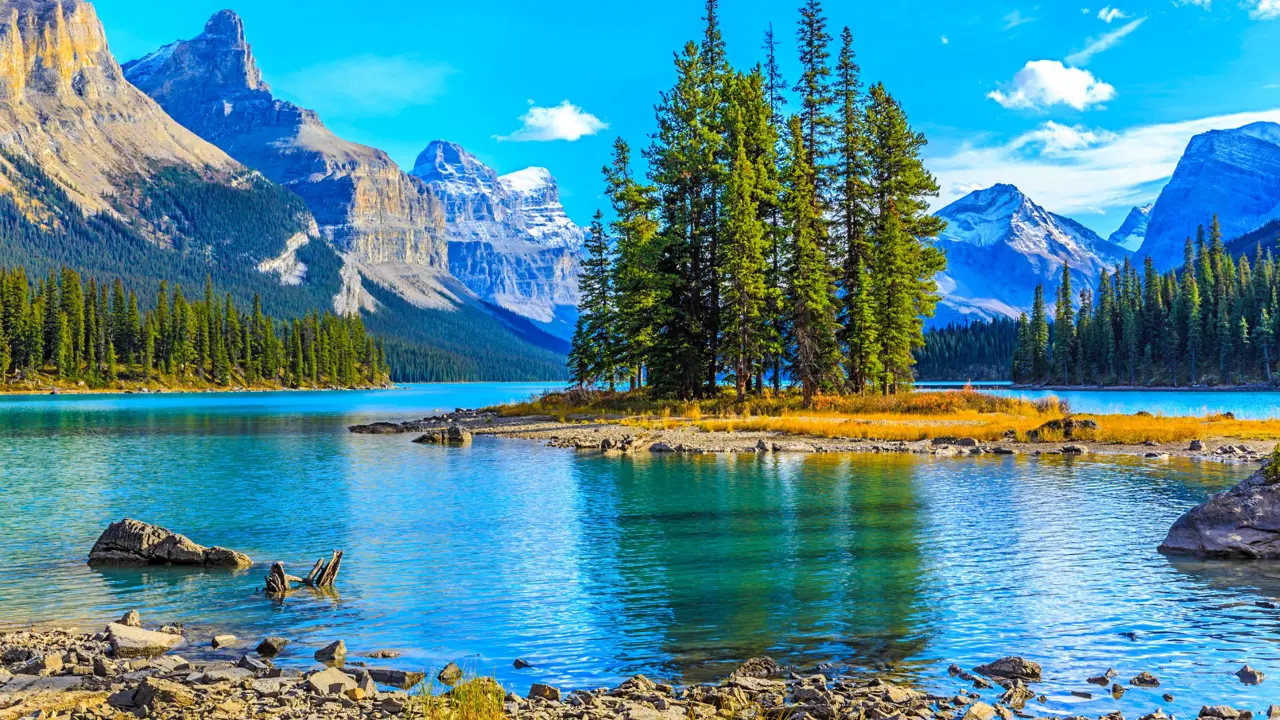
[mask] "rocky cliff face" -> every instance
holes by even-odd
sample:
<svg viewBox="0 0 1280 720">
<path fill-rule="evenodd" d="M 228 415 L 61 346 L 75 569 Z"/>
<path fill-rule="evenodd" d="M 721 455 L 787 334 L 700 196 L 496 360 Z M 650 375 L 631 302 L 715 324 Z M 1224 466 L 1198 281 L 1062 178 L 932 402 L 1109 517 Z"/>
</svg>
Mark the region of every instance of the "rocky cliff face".
<svg viewBox="0 0 1280 720">
<path fill-rule="evenodd" d="M 584 232 L 569 219 L 560 203 L 556 181 L 545 168 L 531 168 L 500 176 L 453 142 L 433 141 L 419 156 L 411 174 L 430 185 L 443 204 L 449 245 L 450 272 L 479 297 L 536 322 L 551 333 L 564 338 L 571 334 L 578 300 L 578 277 Z"/>
<path fill-rule="evenodd" d="M 314 215 L 323 234 L 357 262 L 371 264 L 400 263 L 443 271 L 447 263 L 443 212 L 426 184 L 404 173 L 383 151 L 347 141 L 329 131 L 314 112 L 274 98 L 268 85 L 263 82 L 239 17 L 228 9 L 213 15 L 201 34 L 190 40 L 175 42 L 124 66 L 124 77 L 153 98 L 178 122 L 225 151 L 230 156 L 301 195 Z"/>
<path fill-rule="evenodd" d="M 1255 230 L 1280 216 L 1280 124 L 1259 122 L 1231 130 L 1214 130 L 1192 137 L 1169 182 L 1154 205 L 1144 242 L 1138 254 L 1139 259 L 1150 255 L 1159 271 L 1181 266 L 1185 239 L 1195 236 L 1198 225 L 1208 227 L 1214 214 L 1218 214 L 1225 241 Z"/>
<path fill-rule="evenodd" d="M 947 252 L 948 268 L 937 277 L 943 299 L 934 323 L 1001 315 L 1014 316 L 1030 309 L 1036 284 L 1043 284 L 1050 300 L 1059 284 L 1062 264 L 1070 264 L 1074 292 L 1095 285 L 1101 269 L 1112 269 L 1124 260 L 1125 249 L 1107 242 L 1087 228 L 1070 219 L 1045 210 L 1011 185 L 998 185 L 974 192 L 937 212 L 949 224 L 936 243 Z"/>
<path fill-rule="evenodd" d="M 1149 224 L 1153 203 L 1133 208 L 1122 223 L 1120 227 L 1107 238 L 1107 242 L 1134 252 L 1139 249 L 1145 239 Z"/>
<path fill-rule="evenodd" d="M 151 175 L 159 165 L 182 165 L 219 180 L 245 171 L 231 158 L 174 121 L 149 98 L 124 79 L 121 68 L 113 58 L 94 8 L 81 0 L 0 0 L 0 144 L 8 152 L 26 157 L 59 184 L 75 202 L 87 210 L 100 211 L 114 207 L 109 198 L 119 193 L 122 179 Z M 16 170 L 7 162 L 0 162 L 1 186 L 13 190 Z"/>
</svg>

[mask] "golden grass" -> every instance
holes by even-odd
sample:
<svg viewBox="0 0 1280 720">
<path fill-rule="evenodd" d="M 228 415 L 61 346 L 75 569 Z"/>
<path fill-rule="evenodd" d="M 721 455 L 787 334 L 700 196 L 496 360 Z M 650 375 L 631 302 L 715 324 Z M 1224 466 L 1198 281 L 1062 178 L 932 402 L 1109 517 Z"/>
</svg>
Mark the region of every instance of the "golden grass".
<svg viewBox="0 0 1280 720">
<path fill-rule="evenodd" d="M 1004 440 L 1012 430 L 1017 440 L 1027 441 L 1029 432 L 1050 421 L 1070 415 L 1069 408 L 1055 398 L 1033 401 L 991 395 L 967 389 L 961 391 L 904 393 L 892 396 L 819 396 L 811 409 L 803 409 L 797 394 L 768 394 L 739 403 L 731 392 L 700 401 L 666 401 L 652 398 L 643 390 L 630 393 L 578 390 L 547 394 L 527 402 L 495 408 L 504 416 L 549 415 L 566 422 L 574 418 L 614 418 L 623 424 L 656 431 L 690 427 L 719 432 L 766 432 L 834 438 L 914 441 L 942 437 L 966 437 L 989 443 Z M 1093 419 L 1100 425 L 1096 431 L 1077 431 L 1070 440 L 1110 444 L 1177 443 L 1214 437 L 1244 440 L 1280 440 L 1280 420 L 1237 420 L 1229 415 L 1182 417 L 1146 414 L 1128 415 L 1074 414 L 1076 419 Z M 1066 442 L 1062 434 L 1042 431 L 1039 439 L 1044 442 Z"/>
<path fill-rule="evenodd" d="M 494 677 L 477 675 L 473 670 L 464 670 L 464 676 L 462 680 L 446 691 L 438 693 L 434 673 L 428 675 L 428 679 L 419 685 L 407 708 L 407 716 L 416 720 L 505 720 L 504 703 L 506 691 Z"/>
</svg>

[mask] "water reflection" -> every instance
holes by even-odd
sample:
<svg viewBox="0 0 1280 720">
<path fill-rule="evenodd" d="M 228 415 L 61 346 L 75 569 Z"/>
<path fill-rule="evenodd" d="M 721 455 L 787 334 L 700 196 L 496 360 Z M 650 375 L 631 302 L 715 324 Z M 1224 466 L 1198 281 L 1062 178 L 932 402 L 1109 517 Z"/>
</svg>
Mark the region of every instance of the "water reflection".
<svg viewBox="0 0 1280 720">
<path fill-rule="evenodd" d="M 1150 711 L 1159 695 L 1133 689 L 1123 699 L 1073 707 L 1069 692 L 1103 669 L 1155 672 L 1180 699 L 1241 704 L 1266 697 L 1229 676 L 1245 661 L 1266 672 L 1280 673 L 1278 613 L 1255 602 L 1280 596 L 1280 573 L 1242 565 L 1196 566 L 1165 558 L 1154 550 L 1169 523 L 1185 509 L 1248 471 L 1227 465 L 1085 458 L 770 455 L 608 458 L 545 447 L 536 442 L 481 439 L 466 449 L 414 445 L 405 438 L 347 434 L 349 423 L 478 404 L 459 388 L 396 396 L 405 405 L 371 407 L 391 396 L 285 394 L 238 404 L 216 397 L 130 399 L 121 407 L 103 399 L 0 403 L 0 625 L 52 619 L 96 625 L 139 606 L 149 622 L 186 622 L 199 637 L 216 629 L 252 639 L 273 633 L 294 639 L 281 662 L 309 665 L 313 650 L 341 637 L 354 652 L 399 649 L 406 667 L 430 668 L 461 659 L 523 690 L 532 681 L 591 687 L 638 672 L 681 682 L 715 678 L 741 659 L 765 653 L 801 667 L 831 662 L 869 671 L 885 668 L 943 693 L 961 689 L 944 671 L 951 661 L 967 667 L 1015 652 L 1045 666 L 1048 704 L 1034 712 Z M 87 568 L 84 556 L 103 526 L 126 515 L 164 524 L 201 541 L 242 549 L 261 563 L 242 573 Z M 347 551 L 336 596 L 297 592 L 281 604 L 258 593 L 268 562 L 279 560 L 300 573 L 335 548 Z M 534 662 L 531 670 L 513 671 L 516 656 Z M 497 386 L 479 392 L 491 398 L 511 391 Z"/>
</svg>

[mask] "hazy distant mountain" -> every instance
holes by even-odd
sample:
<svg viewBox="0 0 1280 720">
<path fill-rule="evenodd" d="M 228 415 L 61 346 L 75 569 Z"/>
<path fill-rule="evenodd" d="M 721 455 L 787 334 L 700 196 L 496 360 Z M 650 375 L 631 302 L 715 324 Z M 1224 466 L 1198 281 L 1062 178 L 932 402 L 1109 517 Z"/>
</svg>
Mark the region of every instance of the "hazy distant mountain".
<svg viewBox="0 0 1280 720">
<path fill-rule="evenodd" d="M 1073 220 L 1044 210 L 1012 185 L 1000 184 L 971 193 L 937 212 L 949 225 L 936 242 L 947 254 L 948 268 L 937 278 L 943 298 L 933 324 L 1001 315 L 1015 316 L 1031 307 L 1035 285 L 1044 283 L 1049 299 L 1058 286 L 1063 263 L 1070 265 L 1074 289 L 1094 286 L 1102 268 L 1110 269 L 1123 261 L 1126 251 Z"/>
<path fill-rule="evenodd" d="M 1120 227 L 1107 238 L 1108 243 L 1122 247 L 1129 251 L 1136 251 L 1142 244 L 1146 235 L 1153 204 L 1148 204 L 1143 206 L 1133 208 L 1122 223 Z"/>
<path fill-rule="evenodd" d="M 533 321 L 559 337 L 570 337 L 577 316 L 578 278 L 584 233 L 566 214 L 560 202 L 556 181 L 546 168 L 533 167 L 500 176 L 456 144 L 438 140 L 430 143 L 419 156 L 411 174 L 427 183 L 443 202 L 449 245 L 449 265 L 451 273 L 481 298 Z"/>
<path fill-rule="evenodd" d="M 1185 239 L 1195 236 L 1197 225 L 1208 226 L 1214 214 L 1218 215 L 1225 240 L 1230 240 L 1255 230 L 1280 216 L 1280 124 L 1260 122 L 1232 130 L 1212 130 L 1192 138 L 1169 181 L 1153 208 L 1145 239 L 1135 260 L 1150 256 L 1159 270 L 1181 266 Z"/>
</svg>

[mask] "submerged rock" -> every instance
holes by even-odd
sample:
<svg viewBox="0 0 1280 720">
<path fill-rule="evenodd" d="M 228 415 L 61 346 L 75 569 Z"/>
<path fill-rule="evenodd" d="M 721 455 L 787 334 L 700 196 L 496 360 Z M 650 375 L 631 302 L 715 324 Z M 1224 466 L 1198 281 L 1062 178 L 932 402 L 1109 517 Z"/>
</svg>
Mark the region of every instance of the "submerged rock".
<svg viewBox="0 0 1280 720">
<path fill-rule="evenodd" d="M 160 527 L 129 518 L 109 524 L 90 551 L 88 564 L 92 566 L 138 566 L 172 564 L 212 567 L 243 568 L 252 566 L 252 560 L 242 553 L 219 547 L 208 548 L 195 543 L 185 536 Z"/>
<path fill-rule="evenodd" d="M 1273 477 L 1273 467 L 1268 464 L 1231 489 L 1216 494 L 1180 517 L 1173 525 L 1159 548 L 1159 552 L 1206 557 L 1227 557 L 1261 559 L 1280 559 L 1280 484 Z"/>
<path fill-rule="evenodd" d="M 1265 674 L 1252 668 L 1246 663 L 1242 668 L 1235 673 L 1242 683 L 1250 685 L 1256 685 L 1262 683 L 1265 679 Z"/>
<path fill-rule="evenodd" d="M 357 434 L 401 434 L 407 432 L 407 429 L 402 425 L 398 423 L 386 422 L 375 422 L 375 423 L 360 425 L 353 425 L 348 427 L 349 432 Z"/>
</svg>

